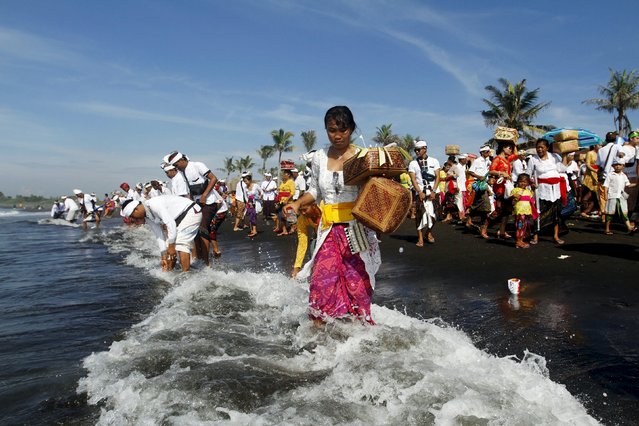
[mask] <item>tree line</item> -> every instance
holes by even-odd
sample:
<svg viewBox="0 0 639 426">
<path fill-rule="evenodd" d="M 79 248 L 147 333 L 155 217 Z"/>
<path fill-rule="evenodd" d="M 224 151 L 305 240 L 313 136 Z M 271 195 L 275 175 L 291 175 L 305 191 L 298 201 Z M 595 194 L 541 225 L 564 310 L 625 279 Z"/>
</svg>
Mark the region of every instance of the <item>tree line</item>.
<svg viewBox="0 0 639 426">
<path fill-rule="evenodd" d="M 485 125 L 490 128 L 501 126 L 517 129 L 524 140 L 531 141 L 557 126 L 551 124 L 541 124 L 535 122 L 540 113 L 552 103 L 539 101 L 539 88 L 529 90 L 526 86 L 526 79 L 513 83 L 504 78 L 500 78 L 497 85 L 489 85 L 485 87 L 490 97 L 482 99 L 487 108 L 481 112 Z M 636 70 L 628 71 L 617 71 L 610 69 L 610 77 L 606 85 L 597 87 L 601 98 L 593 98 L 582 101 L 583 104 L 595 105 L 596 109 L 613 114 L 614 129 L 621 135 L 628 134 L 632 127 L 627 114 L 631 110 L 639 109 L 639 75 Z M 294 147 L 292 139 L 295 135 L 291 132 L 280 129 L 271 131 L 272 144 L 262 146 L 256 152 L 262 163 L 258 171 L 262 175 L 268 171 L 274 176 L 278 175 L 283 153 L 293 152 Z M 372 140 L 380 146 L 394 143 L 408 151 L 412 150 L 414 140 L 422 138 L 408 134 L 400 136 L 393 132 L 391 123 L 376 128 L 376 133 Z M 226 157 L 221 171 L 225 172 L 227 179 L 234 172 L 250 171 L 255 165 L 251 156 L 236 158 Z M 302 142 L 307 152 L 315 148 L 316 134 L 314 130 L 301 131 Z M 277 153 L 277 166 L 267 169 L 266 162 Z M 296 166 L 301 172 L 307 166 L 302 163 Z"/>
</svg>

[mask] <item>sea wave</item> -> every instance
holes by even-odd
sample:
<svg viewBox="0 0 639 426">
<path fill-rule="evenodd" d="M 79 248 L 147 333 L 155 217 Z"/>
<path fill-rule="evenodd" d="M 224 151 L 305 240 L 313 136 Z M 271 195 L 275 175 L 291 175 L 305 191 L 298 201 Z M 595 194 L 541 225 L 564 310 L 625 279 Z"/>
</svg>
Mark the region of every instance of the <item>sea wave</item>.
<svg viewBox="0 0 639 426">
<path fill-rule="evenodd" d="M 496 357 L 476 348 L 469 336 L 437 319 L 423 321 L 375 304 L 371 311 L 378 325 L 369 326 L 347 321 L 335 321 L 318 328 L 307 317 L 307 289 L 278 273 L 214 268 L 197 270 L 187 274 L 159 272 L 154 240 L 146 228 L 119 229 L 91 238 L 102 238 L 111 251 L 122 253 L 127 262 L 170 283 L 169 290 L 154 311 L 105 351 L 92 354 L 82 361 L 87 373 L 79 382 L 78 393 L 86 393 L 89 404 L 102 405 L 99 424 L 193 424 L 210 423 L 275 424 L 499 424 L 597 424 L 577 399 L 563 386 L 550 380 L 544 358 L 528 352 L 518 357 Z"/>
</svg>

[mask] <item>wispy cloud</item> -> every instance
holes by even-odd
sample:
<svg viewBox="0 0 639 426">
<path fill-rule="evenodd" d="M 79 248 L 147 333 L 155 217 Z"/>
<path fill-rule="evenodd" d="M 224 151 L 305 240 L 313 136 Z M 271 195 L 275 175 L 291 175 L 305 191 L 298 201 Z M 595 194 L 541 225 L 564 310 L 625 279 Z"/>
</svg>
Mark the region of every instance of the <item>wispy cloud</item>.
<svg viewBox="0 0 639 426">
<path fill-rule="evenodd" d="M 64 105 L 80 112 L 108 117 L 135 120 L 153 121 L 219 130 L 238 132 L 244 133 L 251 130 L 243 126 L 229 124 L 225 122 L 220 122 L 203 119 L 197 119 L 175 115 L 161 113 L 153 111 L 147 111 L 123 106 L 104 103 L 92 102 L 84 103 L 69 103 Z"/>
<path fill-rule="evenodd" d="M 415 37 L 405 33 L 386 28 L 382 30 L 387 35 L 399 41 L 410 44 L 419 49 L 426 54 L 429 59 L 438 66 L 447 72 L 463 85 L 466 90 L 473 95 L 480 96 L 482 93 L 482 86 L 477 75 L 469 71 L 467 66 L 463 67 L 458 65 L 448 52 L 433 44 L 423 39 Z"/>
<path fill-rule="evenodd" d="M 4 27 L 0 27 L 0 55 L 11 58 L 16 58 L 22 60 L 68 66 L 74 64 L 85 61 L 81 55 L 75 52 L 63 43 L 59 41 L 43 37 L 26 32 Z"/>
</svg>

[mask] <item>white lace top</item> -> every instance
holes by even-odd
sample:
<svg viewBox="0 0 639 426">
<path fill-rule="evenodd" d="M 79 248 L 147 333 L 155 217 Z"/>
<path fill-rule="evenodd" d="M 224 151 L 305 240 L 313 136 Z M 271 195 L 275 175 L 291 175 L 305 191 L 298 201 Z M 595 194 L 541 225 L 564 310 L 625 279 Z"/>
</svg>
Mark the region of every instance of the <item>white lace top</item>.
<svg viewBox="0 0 639 426">
<path fill-rule="evenodd" d="M 356 185 L 345 185 L 342 171 L 336 172 L 328 170 L 328 157 L 325 149 L 319 149 L 314 156 L 311 167 L 312 173 L 308 191 L 314 198 L 318 205 L 322 200 L 326 204 L 332 204 L 355 201 L 359 192 L 359 187 Z"/>
</svg>

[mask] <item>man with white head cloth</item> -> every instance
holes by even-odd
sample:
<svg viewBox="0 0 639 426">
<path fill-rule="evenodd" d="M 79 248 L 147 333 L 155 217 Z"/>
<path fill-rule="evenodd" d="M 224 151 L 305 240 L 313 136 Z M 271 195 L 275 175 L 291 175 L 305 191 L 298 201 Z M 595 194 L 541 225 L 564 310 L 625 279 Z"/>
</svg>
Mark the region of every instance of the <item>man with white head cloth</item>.
<svg viewBox="0 0 639 426">
<path fill-rule="evenodd" d="M 466 208 L 467 190 L 467 181 L 466 176 L 468 156 L 464 153 L 457 156 L 458 162 L 455 166 L 457 169 L 457 177 L 456 181 L 458 189 L 455 195 L 455 203 L 458 210 L 459 219 L 464 221 Z"/>
<path fill-rule="evenodd" d="M 408 168 L 408 172 L 416 195 L 415 200 L 417 209 L 416 218 L 418 241 L 416 245 L 420 247 L 424 246 L 424 239 L 423 230 L 425 230 L 427 241 L 433 245 L 435 241 L 432 231 L 436 219 L 434 201 L 436 192 L 439 184 L 439 177 L 440 165 L 438 160 L 427 155 L 427 145 L 424 140 L 414 141 L 414 146 L 416 155 L 416 159 L 411 161 Z"/>
<path fill-rule="evenodd" d="M 161 253 L 161 263 L 163 270 L 170 270 L 174 267 L 178 251 L 181 268 L 183 272 L 190 271 L 190 261 L 191 245 L 197 234 L 200 226 L 202 214 L 200 205 L 186 198 L 173 195 L 161 195 L 147 200 L 141 201 L 127 199 L 122 205 L 121 215 L 125 217 L 131 217 L 138 220 L 145 219 L 145 223 L 149 225 L 156 237 Z M 166 226 L 166 237 L 163 231 L 162 225 Z"/>
<path fill-rule="evenodd" d="M 171 194 L 189 198 L 189 189 L 185 179 L 184 175 L 178 171 L 176 167 L 167 163 L 162 163 L 161 166 L 167 177 L 170 179 L 168 187 Z"/>
<path fill-rule="evenodd" d="M 77 199 L 80 210 L 84 217 L 83 222 L 83 228 L 86 229 L 88 228 L 88 222 L 96 222 L 96 226 L 100 221 L 99 215 L 95 208 L 95 204 L 93 198 L 90 194 L 84 194 L 82 190 L 78 189 L 74 189 L 73 192 Z"/>
<path fill-rule="evenodd" d="M 263 212 L 265 220 L 272 220 L 272 217 L 275 212 L 275 199 L 277 191 L 277 184 L 273 179 L 271 173 L 265 171 L 264 176 L 264 180 L 260 183 L 260 188 L 263 194 L 262 198 L 263 202 Z"/>
<path fill-rule="evenodd" d="M 198 258 L 204 261 L 206 265 L 210 265 L 210 256 L 209 258 L 211 224 L 218 207 L 219 194 L 216 193 L 214 187 L 217 182 L 217 178 L 204 163 L 192 161 L 180 152 L 176 151 L 171 153 L 166 157 L 167 163 L 176 167 L 178 171 L 183 175 L 189 188 L 190 197 L 194 201 L 198 203 L 202 210 L 200 228 L 198 236 L 195 240 Z"/>
</svg>

